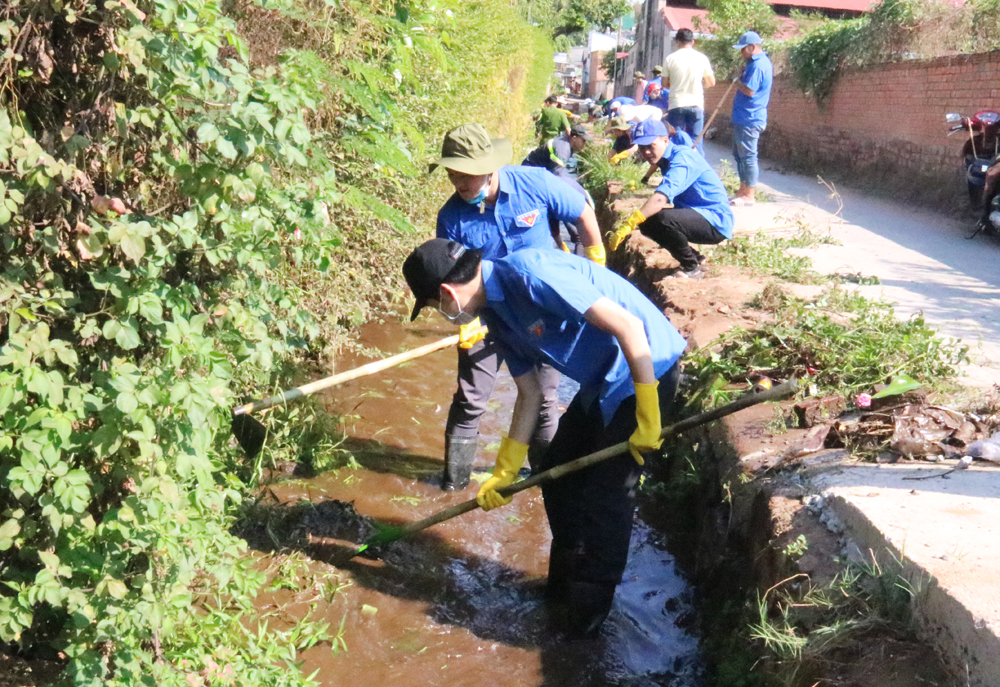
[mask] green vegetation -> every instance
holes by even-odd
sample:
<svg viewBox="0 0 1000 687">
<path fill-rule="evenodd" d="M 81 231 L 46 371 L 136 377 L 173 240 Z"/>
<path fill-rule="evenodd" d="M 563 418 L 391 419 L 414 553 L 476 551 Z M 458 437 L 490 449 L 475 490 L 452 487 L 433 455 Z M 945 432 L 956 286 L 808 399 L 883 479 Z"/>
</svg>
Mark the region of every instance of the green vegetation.
<svg viewBox="0 0 1000 687">
<path fill-rule="evenodd" d="M 849 565 L 827 585 L 815 586 L 803 575 L 796 575 L 777 584 L 757 600 L 756 619 L 749 627 L 749 638 L 763 644 L 769 653 L 762 667 L 778 685 L 810 684 L 820 666 L 851 661 L 852 653 L 838 657 L 838 652 L 874 633 L 905 639 L 913 636 L 912 615 L 914 602 L 921 592 L 921 585 L 906 575 L 901 561 L 891 559 L 887 567 L 874 560 Z"/>
<path fill-rule="evenodd" d="M 726 399 L 725 384 L 744 380 L 751 372 L 759 372 L 782 380 L 794 376 L 816 386 L 817 393 L 838 393 L 846 395 L 868 390 L 894 376 L 903 373 L 929 386 L 938 385 L 957 374 L 957 367 L 967 360 L 967 346 L 939 338 L 920 316 L 898 321 L 890 304 L 873 301 L 834 287 L 811 302 L 787 296 L 766 296 L 762 299 L 771 302 L 773 318 L 753 330 L 734 328 L 707 347 L 688 357 L 686 371 L 700 391 L 698 398 Z"/>
<path fill-rule="evenodd" d="M 796 234 L 790 237 L 773 237 L 762 233 L 744 237 L 735 237 L 712 250 L 711 258 L 714 263 L 725 265 L 732 265 L 747 268 L 758 274 L 773 275 L 786 281 L 801 283 L 823 283 L 831 280 L 827 277 L 819 274 L 811 269 L 811 261 L 808 257 L 789 254 L 787 249 L 798 248 L 805 248 L 832 242 L 830 238 L 801 227 Z"/>
<path fill-rule="evenodd" d="M 765 41 L 765 49 L 769 48 L 767 40 L 776 33 L 779 27 L 779 21 L 771 5 L 763 0 L 698 0 L 698 5 L 708 10 L 707 20 L 695 18 L 695 27 L 699 32 L 712 35 L 712 38 L 699 39 L 697 48 L 709 56 L 718 80 L 725 81 L 740 74 L 745 65 L 740 53 L 732 48 L 742 33 L 751 30 L 756 31 Z"/>
<path fill-rule="evenodd" d="M 25 656 L 65 657 L 64 681 L 76 685 L 188 685 L 200 680 L 264 686 L 309 684 L 297 669 L 297 652 L 319 640 L 343 648 L 343 637 L 308 623 L 282 634 L 253 614 L 253 598 L 266 580 L 229 529 L 241 504 L 270 463 L 289 458 L 329 468 L 338 448 L 324 419 L 307 406 L 270 415 L 273 434 L 259 462 L 250 466 L 229 441 L 229 407 L 243 396 L 263 396 L 298 379 L 293 369 L 332 354 L 354 325 L 399 300 L 398 264 L 443 198 L 443 174 L 428 182 L 423 168 L 447 128 L 472 119 L 516 140 L 528 131 L 527 104 L 540 100 L 552 69 L 549 39 L 511 14 L 508 1 L 282 0 L 271 2 L 192 0 L 10 0 L 0 8 L 0 316 L 0 642 Z"/>
<path fill-rule="evenodd" d="M 889 62 L 901 59 L 927 58 L 945 54 L 986 52 L 1000 48 L 1000 2 L 996 0 L 973 0 L 961 5 L 931 0 L 884 0 L 869 13 L 858 19 L 821 21 L 802 36 L 774 47 L 772 56 L 779 62 L 785 61 L 797 86 L 821 103 L 832 96 L 839 73 L 844 68 Z"/>
<path fill-rule="evenodd" d="M 611 146 L 592 143 L 579 153 L 580 163 L 578 180 L 584 188 L 596 198 L 603 198 L 607 193 L 607 182 L 612 181 L 621 183 L 623 191 L 627 193 L 644 187 L 641 180 L 649 168 L 648 164 L 636 163 L 633 155 L 616 165 L 611 163 L 607 156 Z"/>
</svg>

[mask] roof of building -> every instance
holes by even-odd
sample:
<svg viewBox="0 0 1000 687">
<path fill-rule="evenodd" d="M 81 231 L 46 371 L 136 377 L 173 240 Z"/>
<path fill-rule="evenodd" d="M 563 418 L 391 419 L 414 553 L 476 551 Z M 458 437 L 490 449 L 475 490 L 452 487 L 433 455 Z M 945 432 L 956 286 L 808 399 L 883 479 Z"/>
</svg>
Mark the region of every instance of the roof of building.
<svg viewBox="0 0 1000 687">
<path fill-rule="evenodd" d="M 668 26 L 671 31 L 675 31 L 684 28 L 694 31 L 698 31 L 692 22 L 695 17 L 706 18 L 709 11 L 702 9 L 666 6 L 660 9 Z"/>
<path fill-rule="evenodd" d="M 776 5 L 782 5 L 799 8 L 840 10 L 860 12 L 869 12 L 877 0 L 766 0 L 769 4 Z"/>
</svg>

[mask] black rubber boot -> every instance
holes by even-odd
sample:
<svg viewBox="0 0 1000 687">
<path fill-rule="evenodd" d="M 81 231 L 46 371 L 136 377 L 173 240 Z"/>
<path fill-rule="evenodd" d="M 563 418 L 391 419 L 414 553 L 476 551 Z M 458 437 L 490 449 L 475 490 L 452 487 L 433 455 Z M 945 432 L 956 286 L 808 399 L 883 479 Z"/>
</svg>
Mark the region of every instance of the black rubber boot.
<svg viewBox="0 0 1000 687">
<path fill-rule="evenodd" d="M 572 549 L 557 547 L 553 545 L 550 549 L 550 554 L 546 587 L 546 595 L 549 600 L 556 603 L 565 603 L 568 596 L 568 586 L 570 577 L 579 555 Z"/>
<path fill-rule="evenodd" d="M 611 610 L 616 587 L 614 583 L 596 583 L 577 581 L 567 583 L 566 590 L 565 631 L 571 639 L 593 639 L 598 636 L 601 627 Z"/>
<path fill-rule="evenodd" d="M 441 485 L 441 489 L 445 491 L 463 490 L 469 485 L 472 468 L 478 446 L 478 437 L 466 437 L 446 436 L 445 465 Z"/>
</svg>

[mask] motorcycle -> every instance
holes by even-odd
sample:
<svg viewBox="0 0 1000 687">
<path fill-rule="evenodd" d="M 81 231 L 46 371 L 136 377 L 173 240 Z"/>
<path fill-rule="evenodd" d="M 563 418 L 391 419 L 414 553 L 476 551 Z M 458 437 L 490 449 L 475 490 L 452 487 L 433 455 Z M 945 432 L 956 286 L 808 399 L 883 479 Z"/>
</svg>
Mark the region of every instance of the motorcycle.
<svg viewBox="0 0 1000 687">
<path fill-rule="evenodd" d="M 993 235 L 1000 234 L 1000 164 L 1000 112 L 985 109 L 970 117 L 955 113 L 946 113 L 946 122 L 950 125 L 949 136 L 960 131 L 969 133 L 962 150 L 963 163 L 970 202 L 973 209 L 982 211 L 983 215 L 970 239 L 983 232 Z"/>
</svg>

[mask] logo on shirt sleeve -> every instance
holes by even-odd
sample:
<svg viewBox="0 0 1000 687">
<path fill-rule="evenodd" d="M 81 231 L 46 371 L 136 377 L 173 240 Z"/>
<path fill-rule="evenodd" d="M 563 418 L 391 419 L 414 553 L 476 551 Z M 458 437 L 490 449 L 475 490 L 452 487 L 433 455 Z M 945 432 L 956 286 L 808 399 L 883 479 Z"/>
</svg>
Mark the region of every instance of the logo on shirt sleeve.
<svg viewBox="0 0 1000 687">
<path fill-rule="evenodd" d="M 536 209 L 529 212 L 524 213 L 516 217 L 516 225 L 520 227 L 529 228 L 533 227 L 540 214 L 540 210 Z"/>
</svg>

